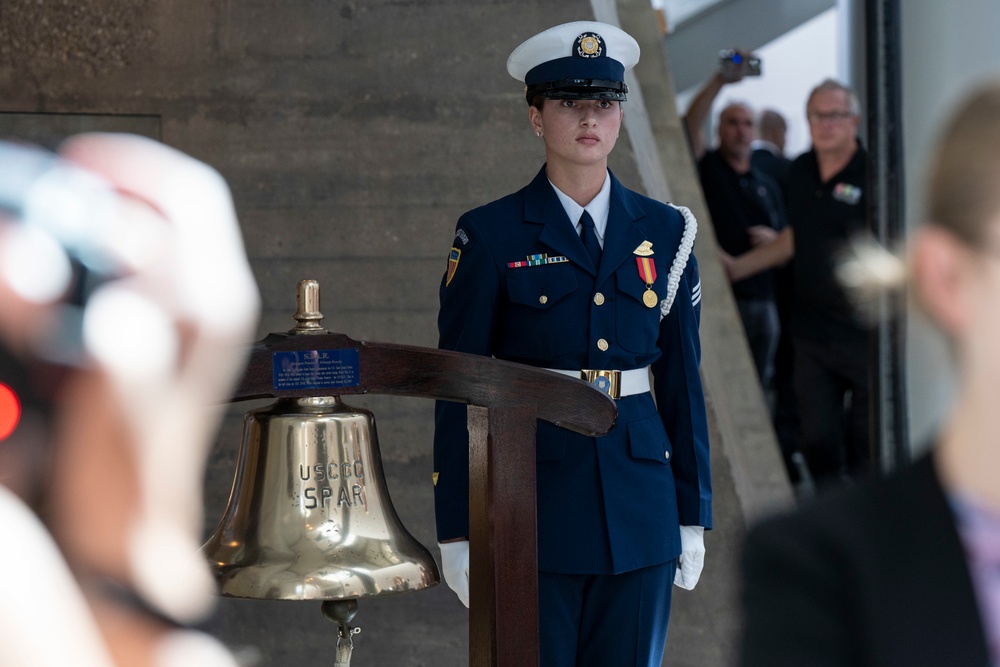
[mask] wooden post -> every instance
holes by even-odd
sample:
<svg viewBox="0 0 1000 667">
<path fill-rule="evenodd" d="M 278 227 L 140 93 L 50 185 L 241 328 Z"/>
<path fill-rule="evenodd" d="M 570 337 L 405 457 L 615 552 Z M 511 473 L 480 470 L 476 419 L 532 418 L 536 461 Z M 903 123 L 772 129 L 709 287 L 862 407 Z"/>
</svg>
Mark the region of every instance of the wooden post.
<svg viewBox="0 0 1000 667">
<path fill-rule="evenodd" d="M 532 407 L 492 408 L 470 406 L 468 410 L 470 441 L 470 562 L 475 564 L 470 568 L 470 667 L 492 667 L 502 665 L 533 667 L 538 665 L 538 595 L 534 441 L 536 428 L 536 413 Z"/>
</svg>

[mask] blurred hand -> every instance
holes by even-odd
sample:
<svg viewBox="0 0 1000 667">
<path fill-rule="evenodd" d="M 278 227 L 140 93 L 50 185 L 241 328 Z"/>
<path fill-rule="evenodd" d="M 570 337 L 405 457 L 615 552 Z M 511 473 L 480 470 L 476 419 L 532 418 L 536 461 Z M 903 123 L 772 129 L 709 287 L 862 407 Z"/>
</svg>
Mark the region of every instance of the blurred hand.
<svg viewBox="0 0 1000 667">
<path fill-rule="evenodd" d="M 742 64 L 720 63 L 718 72 L 725 84 L 733 83 L 741 81 L 746 75 L 747 70 L 745 65 L 748 58 L 752 57 L 752 52 L 737 48 L 733 50 L 742 57 Z"/>
<path fill-rule="evenodd" d="M 49 524 L 63 556 L 75 572 L 117 666 L 142 667 L 172 656 L 170 664 L 233 665 L 225 650 L 205 634 L 175 631 L 156 615 L 183 625 L 203 620 L 214 603 L 215 584 L 199 551 L 203 523 L 201 487 L 205 460 L 228 396 L 242 371 L 259 313 L 259 295 L 245 254 L 229 190 L 219 174 L 206 165 L 155 141 L 130 135 L 86 134 L 68 139 L 50 168 L 27 182 L 21 219 L 0 220 L 0 335 L 21 354 L 56 349 L 35 344 L 55 332 L 77 342 L 82 351 L 66 361 L 70 370 L 53 400 L 54 424 Z M 74 307 L 67 290 L 74 273 L 63 271 L 67 286 L 52 280 L 46 289 L 37 289 L 40 272 L 32 268 L 44 259 L 46 268 L 94 261 L 100 280 L 83 284 L 85 297 Z M 115 588 L 132 592 L 154 615 L 122 602 Z M 51 224 L 32 225 L 32 216 L 64 223 L 70 238 Z M 68 326 L 63 315 L 74 309 L 80 312 Z M 75 257 L 71 240 L 84 249 Z M 14 179 L 14 169 L 1 178 Z"/>
<path fill-rule="evenodd" d="M 733 256 L 729 254 L 720 248 L 717 248 L 717 254 L 729 281 L 733 283 L 733 273 L 736 260 Z"/>
<path fill-rule="evenodd" d="M 777 237 L 778 231 L 770 227 L 763 225 L 756 225 L 748 228 L 748 234 L 751 245 L 755 246 L 772 241 Z"/>
<path fill-rule="evenodd" d="M 145 245 L 132 260 L 131 273 L 101 286 L 91 295 L 84 315 L 84 341 L 95 374 L 83 382 L 97 393 L 104 387 L 117 408 L 107 422 L 120 421 L 132 450 L 134 493 L 124 541 L 131 582 L 141 594 L 166 614 L 182 621 L 200 618 L 213 602 L 215 585 L 198 556 L 202 525 L 202 483 L 205 459 L 224 405 L 244 365 L 259 313 L 259 295 L 248 264 L 228 187 L 220 175 L 208 166 L 153 140 L 128 135 L 92 134 L 70 138 L 59 151 L 61 157 L 105 179 L 122 197 L 121 215 L 141 228 L 134 232 L 137 239 L 152 237 L 156 245 Z M 88 535 L 73 542 L 88 554 L 107 548 Z M 89 394 L 81 394 L 77 406 L 94 400 Z M 65 525 L 75 535 L 80 529 Z"/>
</svg>

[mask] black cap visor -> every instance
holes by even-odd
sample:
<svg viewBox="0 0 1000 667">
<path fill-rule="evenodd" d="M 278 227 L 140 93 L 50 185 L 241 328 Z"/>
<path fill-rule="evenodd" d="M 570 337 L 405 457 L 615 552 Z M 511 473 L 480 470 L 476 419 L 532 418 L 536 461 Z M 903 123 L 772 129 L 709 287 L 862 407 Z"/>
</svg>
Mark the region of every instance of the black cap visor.
<svg viewBox="0 0 1000 667">
<path fill-rule="evenodd" d="M 536 96 L 540 96 L 550 99 L 594 100 L 626 101 L 627 85 L 623 82 L 609 80 L 591 79 L 565 79 L 565 80 L 546 82 L 526 86 L 526 98 L 529 106 Z"/>
</svg>

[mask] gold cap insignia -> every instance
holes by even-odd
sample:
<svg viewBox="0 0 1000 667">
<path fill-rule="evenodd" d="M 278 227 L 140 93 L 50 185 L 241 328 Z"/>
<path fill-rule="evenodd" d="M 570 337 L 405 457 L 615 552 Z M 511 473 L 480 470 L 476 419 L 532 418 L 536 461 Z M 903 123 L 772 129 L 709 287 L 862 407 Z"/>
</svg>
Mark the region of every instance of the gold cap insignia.
<svg viewBox="0 0 1000 667">
<path fill-rule="evenodd" d="M 595 33 L 584 33 L 577 38 L 576 43 L 577 54 L 581 57 L 586 58 L 594 58 L 602 56 L 602 38 Z"/>
<path fill-rule="evenodd" d="M 439 476 L 439 472 L 433 472 L 432 476 L 433 484 L 435 487 L 437 484 Z"/>
</svg>

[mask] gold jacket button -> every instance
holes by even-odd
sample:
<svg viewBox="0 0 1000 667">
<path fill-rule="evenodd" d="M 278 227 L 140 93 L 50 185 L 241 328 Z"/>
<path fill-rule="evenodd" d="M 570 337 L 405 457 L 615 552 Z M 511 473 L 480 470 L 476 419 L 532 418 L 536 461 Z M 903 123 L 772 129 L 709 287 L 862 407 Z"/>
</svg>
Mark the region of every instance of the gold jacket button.
<svg viewBox="0 0 1000 667">
<path fill-rule="evenodd" d="M 539 303 L 544 304 L 546 304 L 548 300 L 547 296 L 543 295 L 539 297 Z"/>
<path fill-rule="evenodd" d="M 602 351 L 607 351 L 609 347 L 608 343 L 605 339 L 601 338 L 602 339 L 598 339 L 597 344 L 598 348 Z"/>
<path fill-rule="evenodd" d="M 599 292 L 595 294 L 593 301 L 597 305 L 599 306 L 605 303 L 605 296 Z"/>
</svg>

